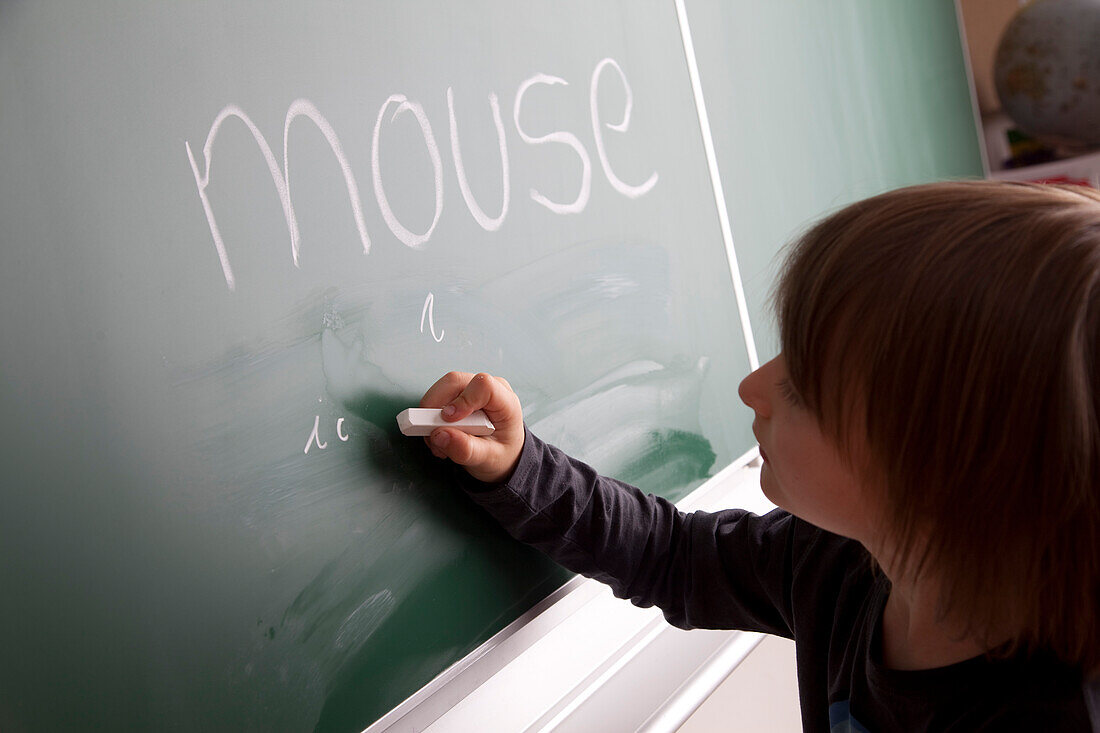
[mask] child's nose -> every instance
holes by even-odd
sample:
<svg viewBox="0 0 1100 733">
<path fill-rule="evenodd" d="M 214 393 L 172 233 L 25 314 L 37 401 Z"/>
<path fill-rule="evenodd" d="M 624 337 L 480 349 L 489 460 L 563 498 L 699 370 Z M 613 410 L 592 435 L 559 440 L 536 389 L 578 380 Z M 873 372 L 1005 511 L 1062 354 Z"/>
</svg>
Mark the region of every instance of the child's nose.
<svg viewBox="0 0 1100 733">
<path fill-rule="evenodd" d="M 761 367 L 751 373 L 741 381 L 738 390 L 739 398 L 760 416 L 766 418 L 770 417 L 770 403 L 767 397 L 766 384 L 766 379 L 763 373 L 766 367 Z"/>
</svg>

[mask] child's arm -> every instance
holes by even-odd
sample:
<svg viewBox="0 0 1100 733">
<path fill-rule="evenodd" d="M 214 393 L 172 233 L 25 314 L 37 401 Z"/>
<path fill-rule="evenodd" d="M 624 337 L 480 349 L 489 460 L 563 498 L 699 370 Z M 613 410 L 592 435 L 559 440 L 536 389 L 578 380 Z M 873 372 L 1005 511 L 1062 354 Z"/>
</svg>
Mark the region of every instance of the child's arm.
<svg viewBox="0 0 1100 733">
<path fill-rule="evenodd" d="M 473 499 L 487 510 L 516 538 L 534 546 L 565 567 L 610 585 L 616 595 L 644 607 L 659 605 L 669 622 L 683 628 L 744 628 L 791 636 L 788 594 L 791 517 L 780 512 L 763 518 L 738 510 L 684 514 L 668 501 L 604 476 L 525 431 L 518 399 L 504 380 L 486 375 L 451 373 L 432 386 L 421 402 L 421 407 L 457 406 L 447 419 L 456 420 L 477 409 L 484 409 L 498 430 L 491 437 L 481 438 L 440 427 L 427 440 L 434 453 L 465 466 L 472 476 L 490 482 L 467 487 Z M 441 434 L 447 434 L 446 446 L 434 441 Z"/>
</svg>

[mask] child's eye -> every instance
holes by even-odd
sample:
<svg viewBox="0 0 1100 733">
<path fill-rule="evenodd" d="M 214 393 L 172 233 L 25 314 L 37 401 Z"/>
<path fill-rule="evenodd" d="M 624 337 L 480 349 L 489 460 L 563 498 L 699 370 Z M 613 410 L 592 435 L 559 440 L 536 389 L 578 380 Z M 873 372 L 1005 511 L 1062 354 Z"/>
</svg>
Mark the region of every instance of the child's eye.
<svg viewBox="0 0 1100 733">
<path fill-rule="evenodd" d="M 786 402 L 792 406 L 796 407 L 801 405 L 801 399 L 788 379 L 783 379 L 775 384 L 780 394 Z"/>
</svg>

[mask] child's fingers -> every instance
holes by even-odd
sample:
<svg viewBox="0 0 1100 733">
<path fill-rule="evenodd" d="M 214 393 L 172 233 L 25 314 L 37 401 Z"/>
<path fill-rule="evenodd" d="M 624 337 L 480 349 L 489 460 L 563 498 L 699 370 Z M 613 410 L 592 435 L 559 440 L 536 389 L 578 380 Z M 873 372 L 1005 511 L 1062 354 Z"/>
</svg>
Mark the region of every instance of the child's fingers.
<svg viewBox="0 0 1100 733">
<path fill-rule="evenodd" d="M 519 454 L 522 448 L 522 440 L 517 444 L 492 439 L 472 436 L 455 429 L 437 428 L 428 440 L 433 451 L 438 457 L 447 458 L 455 463 L 464 467 L 471 476 L 483 482 L 494 483 L 506 480 L 512 475 L 519 458 Z"/>
<path fill-rule="evenodd" d="M 445 452 L 434 444 L 431 435 L 423 437 L 423 440 L 435 458 L 446 459 L 447 456 Z"/>
<path fill-rule="evenodd" d="M 441 408 L 449 403 L 461 393 L 472 377 L 471 373 L 453 371 L 447 373 L 433 384 L 425 393 L 420 400 L 419 407 L 424 408 Z M 434 456 L 438 458 L 447 458 L 446 454 L 432 443 L 430 436 L 425 436 L 424 441 Z"/>
<path fill-rule="evenodd" d="M 428 438 L 434 450 L 438 450 L 447 458 L 460 466 L 478 466 L 485 463 L 490 462 L 489 451 L 490 441 L 471 436 L 459 430 L 439 428 Z"/>
<path fill-rule="evenodd" d="M 476 410 L 482 409 L 495 426 L 494 434 L 484 437 L 472 436 L 457 429 L 440 427 L 424 440 L 435 457 L 449 459 L 465 468 L 473 477 L 486 482 L 497 482 L 509 478 L 518 462 L 525 439 L 522 410 L 519 399 L 506 380 L 483 373 L 473 375 L 463 372 L 450 372 L 432 385 L 421 400 L 420 407 L 441 408 L 444 420 L 452 422 L 463 418 Z"/>
<path fill-rule="evenodd" d="M 454 371 L 447 373 L 433 384 L 422 397 L 419 407 L 426 408 L 441 408 L 448 404 L 464 390 L 474 375 L 470 373 Z"/>
<path fill-rule="evenodd" d="M 445 406 L 442 414 L 445 420 L 451 421 L 460 419 L 479 409 L 483 410 L 494 424 L 501 423 L 497 428 L 506 427 L 507 423 L 514 422 L 520 412 L 517 398 L 507 383 L 486 373 L 478 373 L 471 378 L 466 386 L 449 404 L 455 408 L 451 413 Z"/>
</svg>

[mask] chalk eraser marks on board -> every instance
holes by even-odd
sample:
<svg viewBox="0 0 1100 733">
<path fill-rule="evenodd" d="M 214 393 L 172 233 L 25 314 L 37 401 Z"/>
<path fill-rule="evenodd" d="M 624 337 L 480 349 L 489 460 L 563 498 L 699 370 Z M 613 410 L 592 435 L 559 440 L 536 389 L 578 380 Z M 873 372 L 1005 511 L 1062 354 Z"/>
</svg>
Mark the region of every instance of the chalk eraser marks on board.
<svg viewBox="0 0 1100 733">
<path fill-rule="evenodd" d="M 466 417 L 457 421 L 447 422 L 442 418 L 440 409 L 430 408 L 408 408 L 396 416 L 401 432 L 407 436 L 429 436 L 435 428 L 444 427 L 454 428 L 474 436 L 488 436 L 494 432 L 495 427 L 482 410 L 477 410 Z"/>
</svg>

